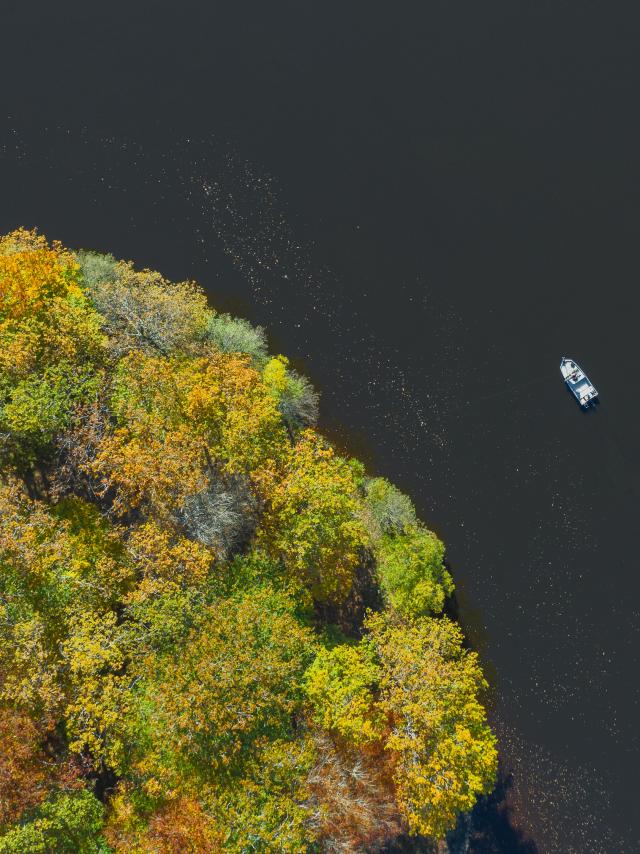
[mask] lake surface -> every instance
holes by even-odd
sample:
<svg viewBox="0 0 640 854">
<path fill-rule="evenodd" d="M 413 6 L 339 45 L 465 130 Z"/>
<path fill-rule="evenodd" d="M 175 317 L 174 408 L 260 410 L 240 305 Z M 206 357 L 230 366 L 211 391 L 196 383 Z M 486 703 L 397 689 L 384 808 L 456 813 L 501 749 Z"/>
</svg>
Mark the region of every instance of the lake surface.
<svg viewBox="0 0 640 854">
<path fill-rule="evenodd" d="M 461 621 L 482 655 L 491 683 L 492 719 L 501 739 L 506 800 L 480 818 L 471 851 L 626 852 L 640 851 L 638 643 L 640 639 L 638 520 L 640 469 L 637 329 L 640 312 L 640 114 L 638 110 L 640 11 L 636 3 L 437 0 L 419 3 L 244 2 L 24 3 L 3 3 L 3 101 L 0 146 L 1 232 L 24 223 L 68 244 L 113 252 L 176 278 L 196 277 L 219 307 L 244 314 L 269 328 L 273 347 L 295 357 L 323 393 L 323 429 L 413 496 L 424 519 L 444 538 L 457 586 Z M 578 359 L 602 393 L 598 410 L 583 414 L 563 387 L 558 368 L 562 354 Z"/>
</svg>

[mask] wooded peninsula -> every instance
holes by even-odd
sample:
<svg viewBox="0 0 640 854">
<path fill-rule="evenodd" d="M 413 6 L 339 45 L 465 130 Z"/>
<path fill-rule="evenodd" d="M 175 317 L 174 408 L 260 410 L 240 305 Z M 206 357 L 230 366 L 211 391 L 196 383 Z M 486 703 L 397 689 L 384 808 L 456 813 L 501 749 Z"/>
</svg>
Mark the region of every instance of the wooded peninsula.
<svg viewBox="0 0 640 854">
<path fill-rule="evenodd" d="M 495 781 L 498 751 L 481 701 L 486 685 L 476 654 L 466 649 L 460 627 L 442 612 L 454 589 L 441 541 L 418 520 L 412 501 L 384 478 L 370 476 L 359 461 L 343 457 L 317 432 L 318 394 L 284 356 L 270 356 L 264 329 L 211 308 L 203 291 L 193 282 L 176 283 L 107 254 L 70 250 L 22 228 L 0 239 L 0 854 L 46 854 L 50 852 L 350 852 L 379 850 L 404 833 L 439 840 Z"/>
</svg>

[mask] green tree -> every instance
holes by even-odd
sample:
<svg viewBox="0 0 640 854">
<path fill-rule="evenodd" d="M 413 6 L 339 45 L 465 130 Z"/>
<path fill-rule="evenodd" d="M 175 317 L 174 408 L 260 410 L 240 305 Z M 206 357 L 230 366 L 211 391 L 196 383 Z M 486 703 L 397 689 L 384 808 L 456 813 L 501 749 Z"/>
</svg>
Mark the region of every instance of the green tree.
<svg viewBox="0 0 640 854">
<path fill-rule="evenodd" d="M 243 598 L 221 600 L 206 610 L 184 644 L 158 664 L 158 672 L 147 684 L 146 696 L 141 708 L 149 716 L 147 730 L 157 740 L 158 755 L 173 754 L 175 763 L 192 763 L 204 776 L 238 774 L 242 766 L 274 739 L 291 737 L 292 716 L 300 706 L 302 699 L 301 676 L 313 656 L 314 644 L 310 630 L 301 625 L 292 614 L 293 605 L 283 596 L 266 589 L 253 591 Z"/>
<path fill-rule="evenodd" d="M 442 611 L 446 597 L 453 592 L 453 581 L 444 566 L 444 545 L 432 532 L 414 526 L 401 535 L 384 535 L 378 543 L 376 551 L 378 575 L 383 592 L 390 606 L 400 614 L 412 616 L 438 613 Z"/>
<path fill-rule="evenodd" d="M 217 816 L 217 822 L 224 835 L 226 850 L 240 854 L 247 851 L 268 852 L 277 851 L 286 854 L 306 854 L 315 842 L 316 834 L 309 816 L 310 791 L 306 779 L 318 756 L 312 739 L 306 734 L 298 738 L 285 740 L 273 739 L 248 764 L 241 778 L 212 799 L 213 809 Z"/>
<path fill-rule="evenodd" d="M 67 696 L 69 671 L 62 651 L 72 632 L 74 621 L 97 612 L 110 613 L 112 608 L 133 585 L 132 571 L 117 533 L 100 516 L 96 509 L 77 499 L 68 500 L 52 510 L 43 503 L 29 499 L 17 485 L 0 485 L 0 697 L 29 709 L 34 716 L 47 720 L 59 712 Z"/>
<path fill-rule="evenodd" d="M 105 854 L 108 850 L 101 834 L 104 810 L 102 805 L 87 789 L 67 794 L 59 793 L 42 804 L 35 812 L 32 819 L 25 824 L 17 825 L 0 837 L 0 854 L 74 854 Z"/>
</svg>

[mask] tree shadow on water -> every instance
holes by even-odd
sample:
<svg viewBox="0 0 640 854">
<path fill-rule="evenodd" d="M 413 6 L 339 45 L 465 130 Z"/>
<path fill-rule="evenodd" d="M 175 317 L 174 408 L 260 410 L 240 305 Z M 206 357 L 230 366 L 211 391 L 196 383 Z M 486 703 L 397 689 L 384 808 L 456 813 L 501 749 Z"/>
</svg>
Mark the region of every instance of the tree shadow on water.
<svg viewBox="0 0 640 854">
<path fill-rule="evenodd" d="M 490 795 L 480 799 L 471 812 L 460 815 L 457 827 L 447 835 L 446 841 L 439 843 L 425 837 L 398 836 L 380 848 L 367 849 L 372 854 L 373 850 L 387 854 L 538 854 L 538 848 L 533 840 L 526 838 L 525 834 L 515 826 L 507 798 L 508 792 L 513 783 L 511 774 L 500 773 L 496 787 Z"/>
<path fill-rule="evenodd" d="M 449 842 L 449 854 L 524 854 L 538 854 L 538 848 L 533 840 L 526 837 L 524 833 L 513 824 L 513 814 L 508 802 L 508 793 L 513 784 L 512 774 L 500 773 L 497 784 L 491 794 L 479 800 L 468 818 L 461 846 L 457 848 Z"/>
</svg>

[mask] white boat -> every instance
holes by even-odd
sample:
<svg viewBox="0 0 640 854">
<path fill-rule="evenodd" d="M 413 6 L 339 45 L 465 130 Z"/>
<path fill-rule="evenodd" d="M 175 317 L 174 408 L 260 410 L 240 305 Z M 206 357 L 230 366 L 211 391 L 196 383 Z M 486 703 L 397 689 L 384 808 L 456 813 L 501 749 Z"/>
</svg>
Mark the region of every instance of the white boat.
<svg viewBox="0 0 640 854">
<path fill-rule="evenodd" d="M 581 407 L 586 409 L 597 402 L 598 396 L 598 392 L 582 369 L 574 360 L 562 357 L 560 365 L 560 369 L 564 380 L 567 386 L 579 403 Z"/>
</svg>

